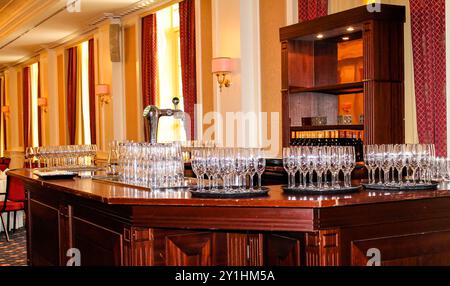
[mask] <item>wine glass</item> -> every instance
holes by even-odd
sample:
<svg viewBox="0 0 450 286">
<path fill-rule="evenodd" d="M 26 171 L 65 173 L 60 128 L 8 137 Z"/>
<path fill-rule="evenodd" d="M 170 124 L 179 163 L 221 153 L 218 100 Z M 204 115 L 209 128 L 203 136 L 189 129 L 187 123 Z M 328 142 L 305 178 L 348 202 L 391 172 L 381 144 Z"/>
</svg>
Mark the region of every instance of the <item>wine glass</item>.
<svg viewBox="0 0 450 286">
<path fill-rule="evenodd" d="M 342 151 L 343 156 L 342 169 L 344 173 L 344 183 L 345 187 L 351 187 L 351 174 L 354 169 L 356 164 L 356 160 L 355 151 L 354 147 L 343 147 L 343 153 Z"/>
<path fill-rule="evenodd" d="M 405 155 L 404 157 L 405 149 L 405 145 L 401 145 L 399 144 L 394 146 L 394 167 L 397 171 L 398 183 L 396 183 L 400 186 L 404 185 L 403 184 L 403 169 L 405 165 Z"/>
<path fill-rule="evenodd" d="M 313 152 L 313 157 L 315 169 L 317 176 L 317 186 L 320 191 L 323 187 L 323 184 L 322 179 L 324 171 L 326 167 L 326 159 L 324 155 L 324 149 L 320 147 L 313 147 L 312 154 Z"/>
<path fill-rule="evenodd" d="M 32 162 L 35 154 L 34 153 L 34 149 L 31 147 L 27 147 L 25 151 L 25 158 L 28 162 L 29 164 L 29 168 L 32 169 Z"/>
<path fill-rule="evenodd" d="M 301 147 L 299 148 L 300 166 L 300 171 L 302 175 L 302 187 L 305 188 L 307 187 L 307 176 L 310 169 L 310 160 L 309 162 L 310 151 L 309 147 L 308 147 L 304 146 L 306 147 Z M 312 181 L 312 179 L 309 180 Z"/>
<path fill-rule="evenodd" d="M 418 167 L 419 167 L 420 155 L 418 152 L 418 145 L 412 144 L 407 146 L 409 146 L 409 151 L 411 155 L 409 164 L 411 169 L 412 169 L 412 181 L 413 185 L 416 185 L 416 175 Z"/>
<path fill-rule="evenodd" d="M 338 183 L 338 178 L 339 172 L 341 168 L 341 158 L 339 155 L 339 147 L 337 147 L 333 146 L 333 147 L 328 148 L 328 154 L 330 162 L 330 166 L 331 178 L 331 188 L 336 189 L 340 187 Z"/>
<path fill-rule="evenodd" d="M 262 187 L 262 176 L 265 170 L 266 166 L 266 159 L 262 151 L 260 151 L 257 153 L 256 164 L 256 171 L 258 175 L 258 189 L 261 189 Z"/>
<path fill-rule="evenodd" d="M 288 175 L 288 188 L 292 188 L 291 169 L 291 148 L 283 148 L 283 166 Z"/>
</svg>

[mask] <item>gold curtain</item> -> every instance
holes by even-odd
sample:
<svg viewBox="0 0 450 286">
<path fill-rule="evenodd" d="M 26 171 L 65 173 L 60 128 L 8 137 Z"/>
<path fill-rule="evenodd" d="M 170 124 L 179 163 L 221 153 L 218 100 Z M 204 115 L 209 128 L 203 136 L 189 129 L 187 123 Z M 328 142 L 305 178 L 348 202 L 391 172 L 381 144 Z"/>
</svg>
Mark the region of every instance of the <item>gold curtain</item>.
<svg viewBox="0 0 450 286">
<path fill-rule="evenodd" d="M 418 136 L 415 98 L 414 79 L 412 44 L 411 19 L 409 4 L 409 0 L 383 0 L 379 1 L 369 0 L 329 0 L 329 14 L 332 14 L 360 6 L 376 2 L 386 4 L 401 5 L 406 7 L 406 21 L 404 33 L 405 33 L 405 108 L 405 138 L 407 143 L 418 143 Z"/>
</svg>

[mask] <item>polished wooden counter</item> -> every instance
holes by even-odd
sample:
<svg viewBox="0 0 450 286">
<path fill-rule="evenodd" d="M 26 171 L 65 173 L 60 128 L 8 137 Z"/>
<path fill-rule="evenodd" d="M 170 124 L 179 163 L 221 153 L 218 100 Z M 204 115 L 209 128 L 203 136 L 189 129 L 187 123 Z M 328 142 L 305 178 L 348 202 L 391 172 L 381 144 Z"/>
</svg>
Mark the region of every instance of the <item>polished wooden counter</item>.
<svg viewBox="0 0 450 286">
<path fill-rule="evenodd" d="M 271 186 L 269 196 L 255 199 L 193 199 L 188 191 L 172 192 L 154 192 L 86 179 L 47 181 L 41 180 L 28 170 L 9 171 L 8 175 L 25 182 L 27 198 L 29 262 L 33 265 L 65 265 L 67 249 L 75 247 L 82 251 L 82 265 L 353 265 L 365 265 L 371 257 L 367 256 L 368 250 L 379 249 L 383 265 L 450 265 L 450 191 L 445 188 L 435 191 L 406 192 L 398 193 L 362 191 L 354 194 L 330 196 L 309 196 L 287 195 L 283 193 L 280 186 Z"/>
</svg>

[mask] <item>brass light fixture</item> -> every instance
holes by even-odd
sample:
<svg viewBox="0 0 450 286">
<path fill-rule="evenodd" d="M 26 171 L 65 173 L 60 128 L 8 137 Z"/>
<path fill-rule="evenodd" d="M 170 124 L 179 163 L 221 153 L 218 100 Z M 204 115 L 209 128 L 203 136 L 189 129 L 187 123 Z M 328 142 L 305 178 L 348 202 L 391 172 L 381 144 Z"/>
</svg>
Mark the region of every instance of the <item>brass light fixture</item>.
<svg viewBox="0 0 450 286">
<path fill-rule="evenodd" d="M 42 110 L 45 113 L 47 113 L 48 107 L 48 102 L 47 98 L 43 97 L 39 98 L 38 99 L 38 105 Z"/>
<path fill-rule="evenodd" d="M 5 117 L 5 119 L 9 119 L 10 113 L 10 106 L 8 105 L 4 105 L 6 106 L 2 106 L 1 110 Z"/>
<path fill-rule="evenodd" d="M 220 57 L 218 58 L 214 58 L 212 61 L 212 72 L 216 75 L 219 86 L 220 92 L 222 92 L 223 88 L 224 87 L 228 87 L 227 88 L 231 86 L 231 79 L 227 77 L 229 76 L 227 75 L 231 75 L 232 69 L 232 62 L 231 58 L 224 57 Z"/>
<path fill-rule="evenodd" d="M 111 95 L 109 89 L 109 85 L 105 84 L 98 84 L 97 86 L 96 84 L 95 92 L 97 96 L 99 96 L 100 103 L 103 105 L 104 104 L 109 104 L 111 101 Z"/>
</svg>

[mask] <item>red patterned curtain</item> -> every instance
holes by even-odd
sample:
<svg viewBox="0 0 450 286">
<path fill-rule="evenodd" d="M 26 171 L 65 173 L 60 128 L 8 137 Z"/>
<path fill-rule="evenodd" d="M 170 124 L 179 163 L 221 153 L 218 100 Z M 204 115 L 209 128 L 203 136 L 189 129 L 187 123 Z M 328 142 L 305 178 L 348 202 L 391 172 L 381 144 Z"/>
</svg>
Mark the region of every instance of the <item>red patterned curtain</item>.
<svg viewBox="0 0 450 286">
<path fill-rule="evenodd" d="M 183 89 L 184 107 L 186 113 L 189 114 L 190 120 L 190 129 L 189 127 L 190 133 L 186 135 L 191 139 L 195 138 L 195 106 L 197 102 L 196 61 L 196 45 L 195 22 L 195 0 L 185 0 L 179 3 L 180 21 L 180 46 L 181 58 L 182 80 Z"/>
<path fill-rule="evenodd" d="M 445 0 L 410 0 L 414 65 L 418 133 L 420 142 L 426 144 L 435 144 L 437 156 L 447 156 L 446 92 L 446 63 L 445 30 Z"/>
<path fill-rule="evenodd" d="M 66 99 L 67 108 L 68 132 L 69 134 L 69 144 L 75 144 L 76 128 L 76 106 L 77 84 L 77 47 L 72 48 L 68 49 L 68 62 L 67 85 L 67 101 Z"/>
<path fill-rule="evenodd" d="M 90 118 L 90 128 L 91 140 L 91 144 L 96 144 L 96 116 L 95 83 L 95 63 L 94 40 L 90 38 L 89 43 L 89 56 L 88 54 L 89 60 L 89 96 Z"/>
<path fill-rule="evenodd" d="M 153 105 L 156 103 L 157 87 L 157 29 L 156 14 L 152 14 L 147 16 L 142 19 L 142 83 L 143 105 L 145 107 L 149 105 Z"/>
<path fill-rule="evenodd" d="M 30 68 L 26 66 L 23 70 L 23 122 L 24 144 L 24 148 L 29 147 L 31 146 L 30 137 L 30 118 L 31 120 L 30 111 Z"/>
<path fill-rule="evenodd" d="M 316 18 L 328 15 L 328 0 L 299 0 L 299 20 L 300 22 L 312 20 Z"/>
</svg>

